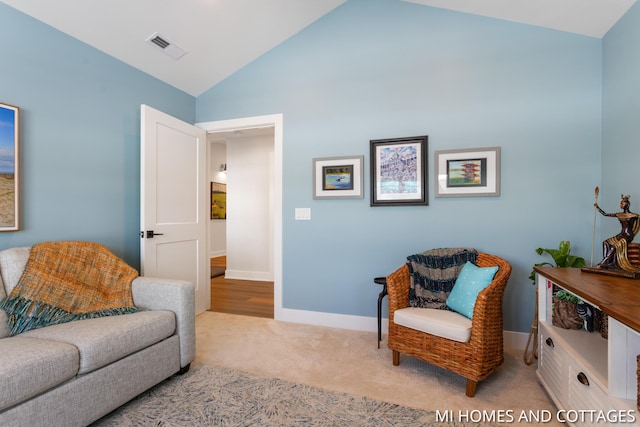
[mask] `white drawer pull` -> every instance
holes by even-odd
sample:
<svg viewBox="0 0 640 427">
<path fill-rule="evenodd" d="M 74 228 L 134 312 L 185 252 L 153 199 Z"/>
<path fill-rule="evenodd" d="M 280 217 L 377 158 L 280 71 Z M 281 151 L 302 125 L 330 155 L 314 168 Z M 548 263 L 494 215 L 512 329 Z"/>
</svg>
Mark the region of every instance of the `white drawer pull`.
<svg viewBox="0 0 640 427">
<path fill-rule="evenodd" d="M 587 376 L 582 372 L 580 372 L 577 376 L 578 381 L 582 384 L 588 386 L 590 385 Z"/>
</svg>

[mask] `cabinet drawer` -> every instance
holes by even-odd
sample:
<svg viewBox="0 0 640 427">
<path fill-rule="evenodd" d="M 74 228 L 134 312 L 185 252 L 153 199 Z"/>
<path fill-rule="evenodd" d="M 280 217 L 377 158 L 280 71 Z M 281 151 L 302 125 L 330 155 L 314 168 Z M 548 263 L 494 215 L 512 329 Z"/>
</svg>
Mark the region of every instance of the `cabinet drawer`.
<svg viewBox="0 0 640 427">
<path fill-rule="evenodd" d="M 572 360 L 569 365 L 568 407 L 574 409 L 600 410 L 606 413 L 609 408 L 607 393 L 598 386 L 589 372 L 578 363 Z M 588 417 L 584 419 L 580 419 L 575 422 L 575 426 L 596 426 L 598 424 Z"/>
<path fill-rule="evenodd" d="M 540 351 L 539 358 L 539 373 L 550 389 L 549 391 L 553 393 L 561 402 L 566 402 L 567 394 L 567 380 L 568 376 L 567 365 L 567 357 L 561 346 L 560 340 L 555 340 L 543 326 L 540 330 L 540 340 L 539 347 Z"/>
</svg>

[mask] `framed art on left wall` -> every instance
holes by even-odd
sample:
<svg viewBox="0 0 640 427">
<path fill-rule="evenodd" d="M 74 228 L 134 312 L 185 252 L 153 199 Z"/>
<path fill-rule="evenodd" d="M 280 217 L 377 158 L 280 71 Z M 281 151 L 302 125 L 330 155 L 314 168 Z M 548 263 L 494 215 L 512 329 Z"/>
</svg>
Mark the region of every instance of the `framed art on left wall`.
<svg viewBox="0 0 640 427">
<path fill-rule="evenodd" d="M 15 231 L 19 230 L 19 154 L 19 108 L 11 105 L 0 103 L 0 231 Z"/>
<path fill-rule="evenodd" d="M 313 199 L 320 199 L 363 198 L 363 162 L 364 156 L 358 155 L 354 156 L 326 157 L 313 159 Z"/>
</svg>

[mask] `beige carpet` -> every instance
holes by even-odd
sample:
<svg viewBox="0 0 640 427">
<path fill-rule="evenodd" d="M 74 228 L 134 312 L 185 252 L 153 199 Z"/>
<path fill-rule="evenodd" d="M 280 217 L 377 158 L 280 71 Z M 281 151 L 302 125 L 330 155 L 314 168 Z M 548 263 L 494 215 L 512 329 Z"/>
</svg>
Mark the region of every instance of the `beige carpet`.
<svg viewBox="0 0 640 427">
<path fill-rule="evenodd" d="M 508 411 L 518 419 L 523 411 L 537 413 L 548 410 L 555 416 L 555 408 L 536 379 L 535 365 L 528 366 L 523 363 L 521 351 L 506 350 L 504 366 L 486 380 L 479 383 L 476 396 L 472 398 L 465 397 L 465 380 L 454 374 L 411 358 L 402 356 L 400 366 L 394 367 L 391 362 L 392 356 L 383 339 L 382 348 L 378 350 L 376 333 L 355 331 L 281 322 L 268 319 L 209 312 L 205 312 L 196 318 L 196 362 L 235 369 L 268 377 L 272 377 L 430 411 L 452 411 L 456 415 L 476 410 L 495 411 Z M 555 421 L 544 423 L 548 426 L 561 426 Z"/>
</svg>

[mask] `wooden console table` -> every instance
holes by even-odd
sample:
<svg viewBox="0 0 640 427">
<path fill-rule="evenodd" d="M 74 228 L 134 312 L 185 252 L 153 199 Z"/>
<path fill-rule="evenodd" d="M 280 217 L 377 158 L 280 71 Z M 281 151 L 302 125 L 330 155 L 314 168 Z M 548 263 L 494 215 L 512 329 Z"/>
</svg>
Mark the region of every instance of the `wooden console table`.
<svg viewBox="0 0 640 427">
<path fill-rule="evenodd" d="M 583 272 L 577 268 L 535 267 L 535 271 L 572 293 L 596 305 L 606 314 L 614 318 L 633 330 L 640 332 L 640 280 L 636 280 L 612 276 L 607 276 Z"/>
</svg>

